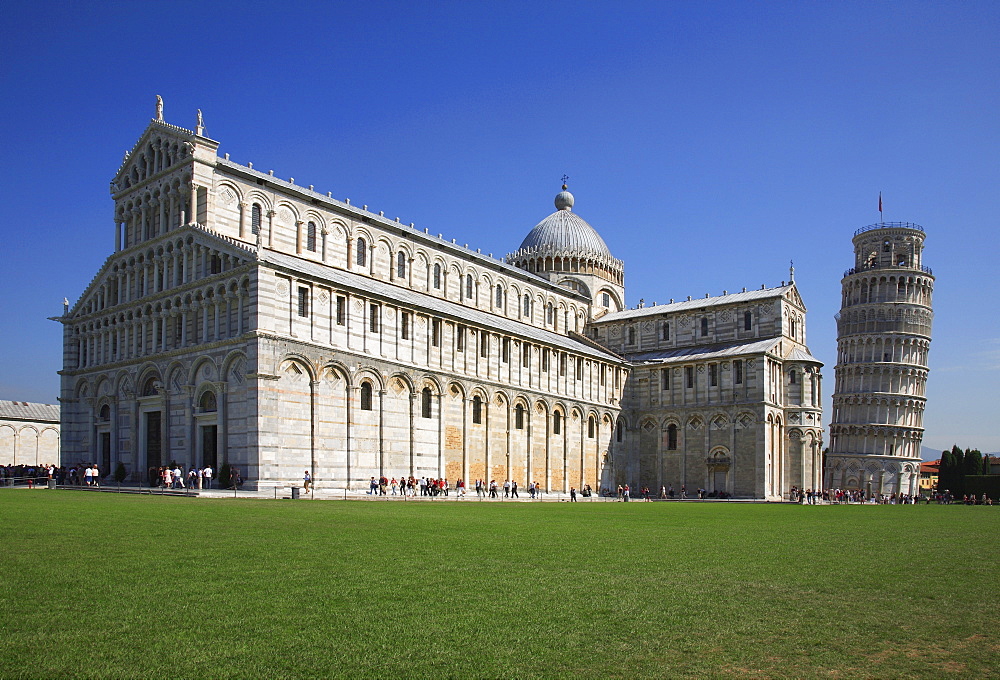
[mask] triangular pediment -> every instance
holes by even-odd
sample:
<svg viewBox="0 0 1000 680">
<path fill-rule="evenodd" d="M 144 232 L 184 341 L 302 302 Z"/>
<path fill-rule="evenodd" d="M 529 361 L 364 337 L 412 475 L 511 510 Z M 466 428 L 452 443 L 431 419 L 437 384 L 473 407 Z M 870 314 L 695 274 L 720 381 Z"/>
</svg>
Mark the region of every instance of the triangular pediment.
<svg viewBox="0 0 1000 680">
<path fill-rule="evenodd" d="M 120 276 L 122 271 L 142 265 L 151 259 L 168 256 L 179 247 L 199 245 L 219 254 L 227 256 L 231 265 L 230 270 L 257 260 L 256 249 L 200 225 L 188 225 L 114 254 L 109 257 L 63 320 L 66 321 L 98 313 L 119 305 L 114 289 L 116 277 Z M 168 295 L 172 289 L 150 292 L 149 296 Z M 204 276 L 185 285 L 197 285 Z M 129 302 L 137 302 L 141 297 Z"/>
<path fill-rule="evenodd" d="M 805 310 L 805 306 L 800 294 L 799 293 L 796 286 L 793 281 L 789 287 L 785 294 L 785 298 L 798 307 Z"/>
<path fill-rule="evenodd" d="M 111 193 L 116 196 L 142 184 L 184 163 L 192 160 L 197 148 L 207 148 L 213 155 L 219 143 L 193 131 L 158 120 L 153 119 L 133 147 L 126 151 L 121 165 L 111 182 Z"/>
</svg>

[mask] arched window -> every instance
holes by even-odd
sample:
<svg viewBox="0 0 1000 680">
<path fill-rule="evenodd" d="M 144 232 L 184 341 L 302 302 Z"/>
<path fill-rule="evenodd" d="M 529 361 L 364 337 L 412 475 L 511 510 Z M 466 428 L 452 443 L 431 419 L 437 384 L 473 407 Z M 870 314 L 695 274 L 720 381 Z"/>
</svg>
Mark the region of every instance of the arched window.
<svg viewBox="0 0 1000 680">
<path fill-rule="evenodd" d="M 667 430 L 667 450 L 677 450 L 677 426 L 674 424 L 669 424 Z"/>
<path fill-rule="evenodd" d="M 360 393 L 360 408 L 363 410 L 372 411 L 372 385 L 368 381 L 361 384 Z"/>
<path fill-rule="evenodd" d="M 530 294 L 525 293 L 523 300 L 523 310 L 522 315 L 530 318 L 531 314 L 531 301 Z"/>
<path fill-rule="evenodd" d="M 525 410 L 522 404 L 517 404 L 515 407 L 515 429 L 519 430 L 524 429 L 524 416 Z"/>
<path fill-rule="evenodd" d="M 749 331 L 752 330 L 752 314 L 750 311 L 746 311 L 743 316 L 744 328 L 745 331 Z"/>
<path fill-rule="evenodd" d="M 356 241 L 356 264 L 360 267 L 365 267 L 367 260 L 367 244 L 365 238 L 359 237 Z"/>
<path fill-rule="evenodd" d="M 396 274 L 397 278 L 403 279 L 406 275 L 406 253 L 403 251 L 399 251 L 397 255 Z"/>
<path fill-rule="evenodd" d="M 546 323 L 550 325 L 554 323 L 554 308 L 552 303 L 548 303 L 546 307 Z"/>
<path fill-rule="evenodd" d="M 623 442 L 624 421 L 619 421 L 615 430 L 615 434 L 616 442 L 621 443 Z"/>
<path fill-rule="evenodd" d="M 796 320 L 791 318 L 790 323 L 790 337 L 795 338 L 796 336 Z"/>
<path fill-rule="evenodd" d="M 595 420 L 593 416 L 588 417 L 588 438 L 595 438 Z"/>
<path fill-rule="evenodd" d="M 561 434 L 562 424 L 562 413 L 556 410 L 553 414 L 553 434 L 557 435 Z"/>
<path fill-rule="evenodd" d="M 421 394 L 421 416 L 424 418 L 432 418 L 432 393 L 430 387 L 424 387 Z"/>
<path fill-rule="evenodd" d="M 701 326 L 701 336 L 704 337 L 708 335 L 708 321 L 707 317 L 702 317 L 700 324 Z"/>
<path fill-rule="evenodd" d="M 629 341 L 627 341 L 629 345 L 635 344 L 636 336 L 634 327 L 629 327 L 627 336 Z"/>
<path fill-rule="evenodd" d="M 503 308 L 503 290 L 501 285 L 497 283 L 496 287 L 495 298 L 495 307 L 499 308 Z"/>
<path fill-rule="evenodd" d="M 473 424 L 482 424 L 482 399 L 477 395 L 473 397 L 472 404 L 472 420 Z"/>
<path fill-rule="evenodd" d="M 252 234 L 256 235 L 261 233 L 262 209 L 260 203 L 253 203 L 251 210 L 251 226 Z"/>
<path fill-rule="evenodd" d="M 466 299 L 472 299 L 473 297 L 474 284 L 473 277 L 470 273 L 466 276 L 465 295 Z"/>
<path fill-rule="evenodd" d="M 790 371 L 789 372 L 789 384 L 796 384 L 797 382 L 797 375 L 795 370 L 794 369 Z"/>
<path fill-rule="evenodd" d="M 217 397 L 213 391 L 209 390 L 203 394 L 199 402 L 199 407 L 202 412 L 213 412 L 217 411 Z"/>
<path fill-rule="evenodd" d="M 150 377 L 145 381 L 142 391 L 142 396 L 154 396 L 158 394 L 160 383 L 156 377 Z"/>
<path fill-rule="evenodd" d="M 436 263 L 433 268 L 433 289 L 441 289 L 441 265 Z"/>
<path fill-rule="evenodd" d="M 110 407 L 108 404 L 104 404 L 100 409 L 99 420 L 103 422 L 107 422 L 110 421 Z"/>
<path fill-rule="evenodd" d="M 317 248 L 317 227 L 314 221 L 308 221 L 307 228 L 306 249 L 311 252 L 316 252 Z"/>
</svg>

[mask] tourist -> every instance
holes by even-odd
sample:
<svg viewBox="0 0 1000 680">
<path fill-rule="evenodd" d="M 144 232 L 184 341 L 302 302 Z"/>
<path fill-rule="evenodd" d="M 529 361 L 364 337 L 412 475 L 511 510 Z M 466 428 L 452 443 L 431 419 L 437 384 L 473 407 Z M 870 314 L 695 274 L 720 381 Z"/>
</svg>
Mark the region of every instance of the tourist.
<svg viewBox="0 0 1000 680">
<path fill-rule="evenodd" d="M 206 489 L 212 489 L 212 482 L 213 470 L 211 465 L 206 465 L 203 471 L 203 476 Z"/>
<path fill-rule="evenodd" d="M 577 502 L 577 492 L 575 487 L 571 487 L 570 492 L 570 501 L 573 502 Z"/>
<path fill-rule="evenodd" d="M 312 483 L 312 479 L 309 470 L 304 470 L 304 482 L 303 486 L 306 493 L 309 493 Z"/>
<path fill-rule="evenodd" d="M 511 482 L 511 498 L 519 498 L 518 491 L 518 486 L 516 480 Z"/>
</svg>

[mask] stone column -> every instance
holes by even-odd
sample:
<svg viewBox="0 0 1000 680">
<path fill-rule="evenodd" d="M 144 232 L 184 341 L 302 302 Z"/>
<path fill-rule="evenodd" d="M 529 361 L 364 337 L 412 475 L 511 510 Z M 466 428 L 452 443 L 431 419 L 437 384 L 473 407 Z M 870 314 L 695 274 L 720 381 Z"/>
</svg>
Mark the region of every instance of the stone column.
<svg viewBox="0 0 1000 680">
<path fill-rule="evenodd" d="M 198 207 L 198 187 L 196 184 L 192 183 L 189 194 L 190 202 L 189 223 L 193 224 L 197 222 L 198 215 L 197 211 Z"/>
<path fill-rule="evenodd" d="M 239 209 L 239 238 L 244 240 L 245 236 L 246 212 L 247 202 L 240 202 L 238 207 Z"/>
<path fill-rule="evenodd" d="M 267 213 L 268 222 L 267 226 L 268 234 L 268 247 L 271 248 L 273 247 L 273 219 L 276 214 L 274 210 L 268 210 Z"/>
</svg>

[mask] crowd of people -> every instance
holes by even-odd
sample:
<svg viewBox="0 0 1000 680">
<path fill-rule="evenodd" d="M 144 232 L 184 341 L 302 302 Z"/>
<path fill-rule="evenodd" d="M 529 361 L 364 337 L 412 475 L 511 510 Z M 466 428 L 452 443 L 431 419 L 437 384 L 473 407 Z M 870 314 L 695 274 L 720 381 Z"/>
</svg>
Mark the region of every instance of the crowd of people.
<svg viewBox="0 0 1000 680">
<path fill-rule="evenodd" d="M 79 463 L 75 465 L 65 466 L 56 466 L 51 464 L 35 465 L 12 465 L 0 466 L 0 486 L 12 486 L 16 484 L 22 484 L 32 487 L 46 484 L 51 479 L 58 485 L 87 486 L 100 486 L 101 481 L 106 473 L 102 472 L 96 464 Z"/>
<path fill-rule="evenodd" d="M 458 479 L 453 484 L 446 478 L 439 478 L 404 476 L 389 478 L 382 476 L 378 478 L 371 477 L 367 494 L 371 496 L 398 496 L 403 498 L 424 497 L 449 497 L 464 498 L 469 493 L 465 479 Z M 476 479 L 473 484 L 477 498 L 499 499 L 501 491 L 504 498 L 521 499 L 520 488 L 516 480 L 505 480 L 502 485 L 495 480 Z M 528 497 L 532 499 L 541 498 L 542 488 L 538 482 L 530 482 L 527 488 Z M 304 487 L 308 493 L 312 485 L 312 478 L 307 470 L 304 474 Z"/>
</svg>

